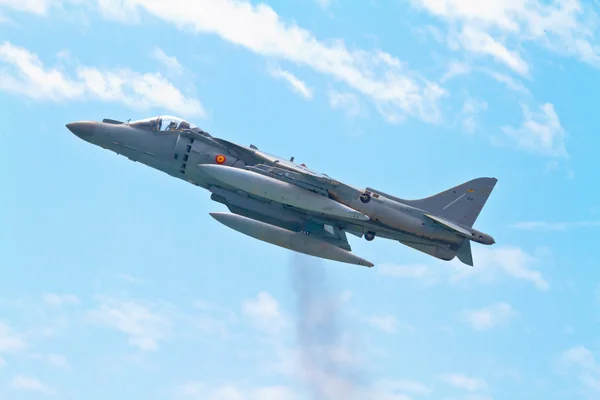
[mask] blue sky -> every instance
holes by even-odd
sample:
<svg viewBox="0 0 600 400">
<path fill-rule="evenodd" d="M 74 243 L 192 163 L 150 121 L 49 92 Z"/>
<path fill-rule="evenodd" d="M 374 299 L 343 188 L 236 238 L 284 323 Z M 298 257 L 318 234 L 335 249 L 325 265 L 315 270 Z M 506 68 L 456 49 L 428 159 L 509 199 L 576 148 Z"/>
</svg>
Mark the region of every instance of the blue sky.
<svg viewBox="0 0 600 400">
<path fill-rule="evenodd" d="M 600 12 L 593 3 L 574 0 L 469 2 L 458 0 L 401 0 L 357 2 L 338 0 L 239 1 L 229 0 L 0 0 L 0 168 L 4 188 L 0 201 L 0 399 L 115 399 L 290 400 L 319 399 L 406 400 L 597 399 L 600 395 L 600 274 L 595 253 L 600 225 L 600 193 L 598 185 L 600 49 L 597 37 Z M 358 187 L 371 186 L 404 198 L 421 198 L 482 175 L 500 179 L 475 226 L 496 237 L 496 246 L 473 246 L 476 267 L 439 261 L 391 241 L 350 239 L 355 253 L 377 264 L 369 269 L 300 256 L 234 232 L 214 221 L 207 213 L 226 210 L 203 190 L 79 140 L 64 125 L 75 120 L 138 119 L 161 114 L 177 115 L 220 137 L 286 157 Z"/>
</svg>

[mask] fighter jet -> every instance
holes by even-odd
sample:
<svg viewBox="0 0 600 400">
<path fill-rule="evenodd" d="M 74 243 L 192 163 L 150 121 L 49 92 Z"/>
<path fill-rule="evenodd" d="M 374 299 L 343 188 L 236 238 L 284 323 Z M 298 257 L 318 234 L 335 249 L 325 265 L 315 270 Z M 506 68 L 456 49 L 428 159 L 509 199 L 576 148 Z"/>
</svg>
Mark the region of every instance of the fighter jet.
<svg viewBox="0 0 600 400">
<path fill-rule="evenodd" d="M 294 162 L 294 156 L 289 160 L 264 152 L 253 145 L 243 146 L 212 135 L 187 121 L 173 116 L 164 115 L 156 117 L 126 122 L 108 119 L 67 123 L 66 127 L 81 139 L 203 188 L 211 193 L 211 199 L 225 205 L 231 213 L 215 212 L 209 214 L 225 226 L 257 239 L 298 252 L 326 259 L 370 267 L 374 264 L 354 254 L 347 239 L 347 233 L 371 241 L 376 237 L 397 241 L 405 245 L 439 259 L 448 261 L 456 257 L 465 264 L 473 266 L 471 242 L 489 245 L 496 243 L 491 236 L 472 227 L 497 182 L 495 178 L 477 178 L 427 198 L 416 200 L 405 200 L 370 187 L 356 188 Z"/>
</svg>

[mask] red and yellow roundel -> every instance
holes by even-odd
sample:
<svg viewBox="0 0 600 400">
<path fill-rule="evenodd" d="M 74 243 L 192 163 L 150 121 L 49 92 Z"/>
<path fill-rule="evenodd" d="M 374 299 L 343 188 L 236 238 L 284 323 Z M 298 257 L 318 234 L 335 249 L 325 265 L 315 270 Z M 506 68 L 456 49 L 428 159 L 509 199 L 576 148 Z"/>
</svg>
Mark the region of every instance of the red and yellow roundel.
<svg viewBox="0 0 600 400">
<path fill-rule="evenodd" d="M 222 164 L 226 161 L 226 157 L 224 155 L 220 154 L 215 157 L 216 164 Z"/>
</svg>

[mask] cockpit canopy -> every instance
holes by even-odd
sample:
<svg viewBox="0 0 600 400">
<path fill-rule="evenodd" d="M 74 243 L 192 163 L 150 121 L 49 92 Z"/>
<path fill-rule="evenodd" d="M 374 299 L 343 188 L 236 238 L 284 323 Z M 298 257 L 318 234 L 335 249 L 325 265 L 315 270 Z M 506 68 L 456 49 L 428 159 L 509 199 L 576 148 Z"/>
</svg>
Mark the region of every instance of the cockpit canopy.
<svg viewBox="0 0 600 400">
<path fill-rule="evenodd" d="M 137 128 L 151 130 L 161 132 L 183 130 L 192 130 L 201 131 L 198 127 L 180 118 L 167 115 L 155 117 L 130 122 L 130 125 Z"/>
</svg>

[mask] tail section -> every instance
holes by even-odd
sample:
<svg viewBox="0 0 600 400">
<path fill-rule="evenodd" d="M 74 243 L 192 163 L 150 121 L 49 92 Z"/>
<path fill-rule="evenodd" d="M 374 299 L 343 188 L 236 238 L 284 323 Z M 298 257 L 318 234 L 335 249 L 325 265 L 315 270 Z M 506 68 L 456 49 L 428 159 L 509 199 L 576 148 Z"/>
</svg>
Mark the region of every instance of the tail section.
<svg viewBox="0 0 600 400">
<path fill-rule="evenodd" d="M 429 212 L 461 224 L 468 227 L 472 227 L 489 197 L 497 182 L 497 178 L 477 178 L 432 196 L 423 199 L 415 200 L 402 200 L 403 203 Z"/>
<path fill-rule="evenodd" d="M 471 241 L 467 239 L 465 239 L 462 244 L 460 248 L 458 249 L 457 256 L 460 261 L 467 265 L 472 266 L 474 265 L 473 260 L 471 249 Z"/>
</svg>

